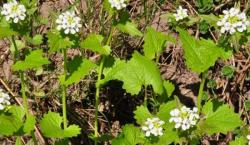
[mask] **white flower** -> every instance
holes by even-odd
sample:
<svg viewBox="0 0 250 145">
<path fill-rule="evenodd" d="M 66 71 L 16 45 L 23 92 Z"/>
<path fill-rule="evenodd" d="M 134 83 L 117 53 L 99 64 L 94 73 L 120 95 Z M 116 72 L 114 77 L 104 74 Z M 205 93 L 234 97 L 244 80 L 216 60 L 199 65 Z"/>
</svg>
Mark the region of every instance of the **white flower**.
<svg viewBox="0 0 250 145">
<path fill-rule="evenodd" d="M 142 130 L 145 132 L 145 136 L 149 137 L 151 134 L 155 136 L 159 136 L 163 135 L 163 130 L 162 126 L 165 122 L 156 117 L 154 118 L 147 118 L 147 120 L 144 124 L 144 126 L 142 126 Z"/>
<path fill-rule="evenodd" d="M 12 19 L 14 23 L 18 23 L 20 19 L 21 20 L 24 20 L 26 16 L 25 12 L 26 12 L 25 6 L 21 4 L 20 4 L 16 2 L 18 1 L 14 0 L 13 1 L 3 4 L 3 7 L 1 13 L 4 17 L 5 16 L 6 21 L 10 21 Z"/>
<path fill-rule="evenodd" d="M 110 3 L 112 8 L 114 8 L 114 7 L 118 10 L 119 10 L 126 7 L 126 5 L 125 0 L 109 0 L 109 4 Z"/>
<path fill-rule="evenodd" d="M 65 12 L 59 15 L 58 19 L 56 21 L 57 25 L 57 29 L 58 31 L 63 30 L 64 30 L 65 35 L 66 34 L 76 34 L 74 33 L 79 32 L 79 29 L 83 26 L 80 23 L 81 20 L 80 17 L 76 16 L 76 14 L 72 11 L 68 11 L 66 12 Z"/>
<path fill-rule="evenodd" d="M 8 105 L 10 105 L 10 101 L 9 103 L 10 98 L 8 94 L 4 93 L 2 89 L 0 87 L 0 110 L 2 110 Z"/>
<path fill-rule="evenodd" d="M 199 118 L 198 112 L 198 108 L 194 107 L 192 111 L 191 109 L 186 107 L 187 106 L 184 106 L 180 109 L 176 108 L 171 111 L 170 112 L 171 117 L 169 121 L 170 122 L 174 122 L 175 124 L 175 128 L 181 128 L 182 130 L 186 130 L 196 125 L 197 122 Z"/>
<path fill-rule="evenodd" d="M 248 136 L 246 137 L 248 141 L 248 145 L 250 145 L 250 135 L 246 135 Z"/>
<path fill-rule="evenodd" d="M 229 32 L 230 34 L 234 34 L 236 31 L 241 32 L 247 30 L 247 26 L 249 25 L 249 21 L 248 21 L 245 13 L 241 12 L 239 11 L 241 10 L 234 8 L 229 9 L 231 10 L 224 10 L 223 12 L 224 16 L 217 22 L 217 26 L 219 26 L 221 27 L 220 32 L 223 33 Z"/>
<path fill-rule="evenodd" d="M 175 16 L 176 21 L 182 20 L 183 19 L 187 17 L 188 17 L 187 11 L 189 11 L 187 9 L 183 9 L 182 6 L 178 6 L 180 7 L 178 8 L 176 14 L 172 14 Z"/>
</svg>

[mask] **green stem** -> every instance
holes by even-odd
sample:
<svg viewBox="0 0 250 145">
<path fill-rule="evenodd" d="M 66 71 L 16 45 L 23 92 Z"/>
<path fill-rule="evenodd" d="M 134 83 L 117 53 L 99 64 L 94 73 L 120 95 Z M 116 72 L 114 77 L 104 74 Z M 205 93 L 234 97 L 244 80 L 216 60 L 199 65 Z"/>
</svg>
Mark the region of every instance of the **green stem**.
<svg viewBox="0 0 250 145">
<path fill-rule="evenodd" d="M 145 92 L 144 97 L 144 106 L 147 107 L 147 85 L 145 85 L 144 90 L 144 94 Z"/>
<path fill-rule="evenodd" d="M 14 60 L 15 58 L 14 62 L 15 61 L 19 59 L 19 51 L 17 47 L 16 40 L 15 42 L 15 37 L 13 36 L 12 35 L 11 39 L 15 49 L 14 56 Z"/>
<path fill-rule="evenodd" d="M 96 88 L 95 101 L 95 121 L 94 128 L 95 126 L 94 131 L 94 136 L 97 138 L 98 136 L 98 112 L 99 112 L 98 108 L 99 104 L 100 92 L 101 86 L 100 84 L 101 78 L 103 71 L 105 61 L 106 57 L 107 56 L 102 56 L 102 58 L 98 72 L 98 76 L 96 84 Z M 106 45 L 109 45 L 112 39 L 112 35 L 114 30 L 113 25 L 110 30 L 110 32 L 107 40 Z M 98 142 L 96 138 L 95 140 L 95 145 L 99 144 L 98 143 Z"/>
<path fill-rule="evenodd" d="M 38 145 L 38 143 L 35 136 L 35 132 L 33 131 L 32 130 L 31 134 L 34 144 L 34 145 Z"/>
<path fill-rule="evenodd" d="M 25 89 L 26 87 L 24 77 L 24 72 L 22 71 L 20 71 L 19 74 L 21 81 L 21 90 L 23 101 L 23 103 L 25 111 L 26 116 L 27 116 L 29 112 L 28 109 L 28 102 Z M 11 39 L 15 49 L 14 57 L 15 61 L 19 59 L 19 52 L 15 39 L 14 35 L 13 37 L 12 35 Z"/>
<path fill-rule="evenodd" d="M 62 88 L 62 102 L 63 118 L 63 126 L 65 130 L 67 127 L 67 121 L 66 106 L 66 101 L 67 91 L 66 93 L 67 88 L 66 85 L 63 85 Z M 67 50 L 65 49 L 63 50 L 64 64 L 64 72 L 66 78 L 67 72 Z"/>
<path fill-rule="evenodd" d="M 202 73 L 202 78 L 199 90 L 199 92 L 197 100 L 197 106 L 199 111 L 201 111 L 201 104 L 203 93 L 204 86 L 206 79 L 206 72 Z"/>
<path fill-rule="evenodd" d="M 25 89 L 26 87 L 24 77 L 24 72 L 20 71 L 19 73 L 21 81 L 21 89 L 23 101 L 24 106 L 26 115 L 27 116 L 29 111 L 28 110 L 28 102 Z"/>
<path fill-rule="evenodd" d="M 102 57 L 104 58 L 102 58 L 100 66 L 98 72 L 98 77 L 96 85 L 96 89 L 95 100 L 95 131 L 94 133 L 95 137 L 98 137 L 98 109 L 99 103 L 100 93 L 101 85 L 100 87 L 100 82 L 103 70 L 105 60 L 105 56 Z M 98 145 L 96 144 L 98 143 L 96 139 L 95 141 L 95 145 Z"/>
</svg>

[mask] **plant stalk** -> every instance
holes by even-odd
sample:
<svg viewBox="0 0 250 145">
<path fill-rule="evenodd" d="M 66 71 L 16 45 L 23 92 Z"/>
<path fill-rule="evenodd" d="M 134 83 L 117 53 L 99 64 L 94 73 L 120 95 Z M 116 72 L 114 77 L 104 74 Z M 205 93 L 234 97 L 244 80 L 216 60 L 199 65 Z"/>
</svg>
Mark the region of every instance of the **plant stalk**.
<svg viewBox="0 0 250 145">
<path fill-rule="evenodd" d="M 203 91 L 206 79 L 206 72 L 202 73 L 202 78 L 199 90 L 199 92 L 197 100 L 197 106 L 200 113 L 201 110 L 201 104 L 203 93 Z"/>
<path fill-rule="evenodd" d="M 96 88 L 95 101 L 95 114 L 94 135 L 97 138 L 98 136 L 98 114 L 99 110 L 98 108 L 99 104 L 100 92 L 101 87 L 100 83 L 104 67 L 104 63 L 105 63 L 106 56 L 102 56 L 101 62 L 100 65 L 98 72 L 98 76 L 96 84 Z M 107 45 L 109 45 L 112 39 L 112 35 L 114 30 L 113 26 L 111 26 L 108 38 L 106 44 Z M 95 144 L 95 145 L 99 144 L 98 143 L 97 139 L 96 139 L 94 140 Z"/>
<path fill-rule="evenodd" d="M 144 106 L 147 107 L 147 98 L 148 100 L 147 95 L 147 85 L 145 85 L 144 90 L 144 94 L 145 92 L 144 97 Z"/>
<path fill-rule="evenodd" d="M 16 40 L 15 42 L 15 37 L 13 36 L 12 35 L 11 39 L 15 49 L 14 56 L 14 60 L 15 58 L 14 62 L 15 61 L 19 59 L 19 51 L 17 47 Z"/>
<path fill-rule="evenodd" d="M 28 109 L 28 102 L 25 89 L 26 87 L 24 77 L 24 73 L 25 72 L 21 71 L 19 73 L 21 81 L 21 90 L 23 101 L 25 111 L 26 115 L 27 118 L 29 112 Z"/>
<path fill-rule="evenodd" d="M 27 116 L 29 112 L 28 109 L 28 100 L 26 94 L 25 88 L 26 88 L 24 76 L 24 72 L 22 70 L 21 72 L 20 70 L 19 75 L 21 82 L 21 90 L 23 101 L 23 103 L 25 111 L 26 116 Z M 11 39 L 15 49 L 14 56 L 15 61 L 19 59 L 19 51 L 17 47 L 16 40 L 15 42 L 15 37 L 13 36 L 12 35 Z"/>
<path fill-rule="evenodd" d="M 94 133 L 95 137 L 98 137 L 98 115 L 99 109 L 98 110 L 99 103 L 100 93 L 101 85 L 100 87 L 100 82 L 103 70 L 105 60 L 105 56 L 103 56 L 98 72 L 98 77 L 96 85 L 96 89 L 95 100 L 95 128 Z M 98 143 L 96 139 L 95 141 L 95 145 L 99 144 Z"/>
<path fill-rule="evenodd" d="M 62 102 L 63 118 L 63 128 L 66 129 L 67 127 L 67 120 L 66 107 L 66 103 L 67 89 L 66 85 L 62 85 Z M 63 50 L 64 64 L 64 72 L 66 78 L 67 75 L 67 50 L 65 49 Z"/>
</svg>

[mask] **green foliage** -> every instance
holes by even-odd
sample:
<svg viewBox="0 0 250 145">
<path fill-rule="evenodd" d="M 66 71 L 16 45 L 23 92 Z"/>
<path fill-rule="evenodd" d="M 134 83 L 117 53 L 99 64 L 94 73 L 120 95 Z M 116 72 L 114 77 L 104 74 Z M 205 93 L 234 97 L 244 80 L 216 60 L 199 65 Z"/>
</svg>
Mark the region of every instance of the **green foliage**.
<svg viewBox="0 0 250 145">
<path fill-rule="evenodd" d="M 198 16 L 202 19 L 200 20 L 203 21 L 207 22 L 210 26 L 217 27 L 217 22 L 219 21 L 219 17 L 214 15 L 214 14 L 211 13 L 211 14 L 206 15 L 202 14 L 204 15 L 200 15 Z"/>
<path fill-rule="evenodd" d="M 163 120 L 165 123 L 169 123 L 170 115 L 170 111 L 175 108 L 177 107 L 177 105 L 175 101 L 170 101 L 166 103 L 160 105 L 159 111 L 156 116 L 160 118 L 159 119 Z"/>
<path fill-rule="evenodd" d="M 40 122 L 40 124 L 41 130 L 44 136 L 54 138 L 64 138 L 78 136 L 76 135 L 80 134 L 80 130 L 79 126 L 75 125 L 71 125 L 64 129 L 61 128 L 62 120 L 63 122 L 63 117 L 62 117 L 57 113 L 52 112 L 48 112 L 48 113 L 44 115 L 44 116 Z"/>
<path fill-rule="evenodd" d="M 111 51 L 110 47 L 108 46 L 103 46 L 102 44 L 103 38 L 104 40 L 103 36 L 95 34 L 89 34 L 87 38 L 80 44 L 81 48 L 86 48 L 98 53 L 106 55 L 109 55 Z"/>
<path fill-rule="evenodd" d="M 133 125 L 125 125 L 122 130 L 122 133 L 116 138 L 112 140 L 112 145 L 131 145 L 142 144 L 144 141 L 144 135 L 139 128 L 137 128 Z"/>
<path fill-rule="evenodd" d="M 229 57 L 228 53 L 223 50 L 223 48 L 219 47 L 214 43 L 210 40 L 200 39 L 202 40 L 197 40 L 192 36 L 189 35 L 187 31 L 180 29 L 178 29 L 179 35 L 180 33 L 180 38 L 182 42 L 182 45 L 184 49 L 184 56 L 186 61 L 186 65 L 193 71 L 197 73 L 201 73 L 204 72 L 214 65 L 216 61 L 219 57 L 223 58 L 227 58 Z"/>
<path fill-rule="evenodd" d="M 171 96 L 175 89 L 175 88 L 174 84 L 169 81 L 164 80 L 163 83 L 164 88 L 167 95 L 169 98 Z"/>
<path fill-rule="evenodd" d="M 50 48 L 49 52 L 51 53 L 62 50 L 62 49 L 66 49 L 71 47 L 74 43 L 68 38 L 70 37 L 63 37 L 60 33 L 60 32 L 52 30 L 47 33 L 48 40 L 48 44 Z"/>
<path fill-rule="evenodd" d="M 236 137 L 235 140 L 230 142 L 230 145 L 246 145 L 247 144 L 247 140 L 246 137 L 242 136 L 240 137 Z"/>
<path fill-rule="evenodd" d="M 34 45 L 38 45 L 42 44 L 43 40 L 43 36 L 39 34 L 37 35 L 36 35 L 32 38 L 28 38 L 29 42 Z"/>
<path fill-rule="evenodd" d="M 221 74 L 227 78 L 229 79 L 233 77 L 234 76 L 235 68 L 232 66 L 224 66 L 221 71 Z"/>
<path fill-rule="evenodd" d="M 21 137 L 17 137 L 15 143 L 15 145 L 22 145 Z"/>
<path fill-rule="evenodd" d="M 159 94 L 162 94 L 164 89 L 163 88 L 163 84 L 161 76 L 159 70 L 155 64 L 155 63 L 150 60 L 146 57 L 141 55 L 137 52 L 135 52 L 132 57 L 131 60 L 126 63 L 122 61 L 117 61 L 111 70 L 110 68 L 104 71 L 105 78 L 102 80 L 102 84 L 110 80 L 119 80 L 123 82 L 123 87 L 125 90 L 133 95 L 138 94 L 140 91 L 142 86 L 148 85 L 152 85 L 155 92 Z"/>
<path fill-rule="evenodd" d="M 115 27 L 119 30 L 124 33 L 126 33 L 132 36 L 138 36 L 142 37 L 143 35 L 141 31 L 137 29 L 137 25 L 129 19 L 129 14 L 127 12 L 123 12 L 121 16 L 121 17 L 120 21 L 115 23 Z"/>
<path fill-rule="evenodd" d="M 113 10 L 109 2 L 109 1 L 110 0 L 104 0 L 103 2 L 104 10 L 108 12 L 110 16 L 114 14 L 115 10 L 114 12 L 114 8 Z"/>
<path fill-rule="evenodd" d="M 166 41 L 170 41 L 171 42 L 176 43 L 175 39 L 170 36 L 164 34 L 160 32 L 158 32 L 152 28 L 151 27 L 147 29 L 147 32 L 144 38 L 144 45 L 143 45 L 145 56 L 151 59 L 153 59 L 161 54 L 165 47 Z"/>
<path fill-rule="evenodd" d="M 1 39 L 7 37 L 19 34 L 11 28 L 10 24 L 3 20 L 0 22 L 0 37 Z"/>
<path fill-rule="evenodd" d="M 196 4 L 199 9 L 198 8 L 199 12 L 203 13 L 208 12 L 213 8 L 213 0 L 196 0 Z"/>
<path fill-rule="evenodd" d="M 241 120 L 239 115 L 235 113 L 234 112 L 232 109 L 230 109 L 228 105 L 223 105 L 219 106 L 219 108 L 214 111 L 214 105 L 210 102 L 209 101 L 207 105 L 206 103 L 202 111 L 206 116 L 205 115 L 205 120 L 200 120 L 198 127 L 202 133 L 206 133 L 210 135 L 214 134 L 215 133 L 222 133 L 226 134 L 228 131 L 232 131 L 237 127 L 239 127 L 243 123 Z"/>
<path fill-rule="evenodd" d="M 25 43 L 19 40 L 15 40 L 15 44 L 14 46 L 14 44 L 12 41 L 10 48 L 10 50 L 13 54 L 15 51 L 15 46 L 16 44 L 17 49 L 20 50 L 24 48 L 25 48 Z"/>
<path fill-rule="evenodd" d="M 24 71 L 30 69 L 35 69 L 41 67 L 43 65 L 48 64 L 50 63 L 48 59 L 43 57 L 43 53 L 42 50 L 38 49 L 38 50 L 31 51 L 26 57 L 24 61 L 18 61 L 13 65 L 13 69 L 16 71 L 20 71 L 18 70 Z"/>
<path fill-rule="evenodd" d="M 34 130 L 35 122 L 36 124 L 35 117 L 31 115 L 28 115 L 25 121 L 24 119 L 24 115 L 25 117 L 24 110 L 24 109 L 18 106 L 11 106 L 11 108 L 5 113 L 1 113 L 0 116 L 0 124 L 1 126 L 0 131 L 0 135 L 4 135 L 8 136 L 15 135 L 22 136 L 20 135 L 30 134 L 30 132 Z"/>
<path fill-rule="evenodd" d="M 143 124 L 147 119 L 148 118 L 152 118 L 153 117 L 145 106 L 138 106 L 136 110 L 134 112 L 135 116 L 133 117 L 135 118 L 137 123 L 141 125 L 143 125 Z"/>
<path fill-rule="evenodd" d="M 179 138 L 179 137 L 177 132 L 171 129 L 166 129 L 163 134 L 163 135 L 159 137 L 159 139 L 157 143 L 154 144 L 156 145 L 167 145 L 172 143 L 180 139 Z"/>
<path fill-rule="evenodd" d="M 205 21 L 204 20 L 200 22 L 199 25 L 199 30 L 201 34 L 206 34 L 209 30 L 210 27 L 209 24 Z"/>
<path fill-rule="evenodd" d="M 83 59 L 82 57 L 76 56 L 73 60 L 69 62 L 67 66 L 68 66 L 69 75 L 66 76 L 65 81 L 63 78 L 61 81 L 62 84 L 67 86 L 73 84 L 73 83 L 77 83 L 83 78 L 87 75 L 88 75 L 89 72 L 97 66 L 89 60 L 87 59 Z"/>
<path fill-rule="evenodd" d="M 141 37 L 143 35 L 141 31 L 137 29 L 137 25 L 135 23 L 127 21 L 128 22 L 120 23 L 117 25 L 116 24 L 116 28 L 120 30 L 121 32 L 126 33 L 127 33 L 132 36 L 139 36 Z"/>
</svg>

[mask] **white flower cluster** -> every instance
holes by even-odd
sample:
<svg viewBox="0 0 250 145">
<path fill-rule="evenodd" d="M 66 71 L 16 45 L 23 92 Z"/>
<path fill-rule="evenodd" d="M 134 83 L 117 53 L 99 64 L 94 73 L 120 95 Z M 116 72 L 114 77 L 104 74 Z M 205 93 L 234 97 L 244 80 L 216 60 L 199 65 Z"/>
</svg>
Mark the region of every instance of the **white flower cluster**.
<svg viewBox="0 0 250 145">
<path fill-rule="evenodd" d="M 8 94 L 4 93 L 2 89 L 0 87 L 0 110 L 2 110 L 8 105 L 10 105 L 10 101 L 9 103 L 10 98 Z"/>
<path fill-rule="evenodd" d="M 24 20 L 26 16 L 25 11 L 26 13 L 26 9 L 24 5 L 20 4 L 15 0 L 12 1 L 4 4 L 3 3 L 3 7 L 1 13 L 1 14 L 5 16 L 6 21 L 10 21 L 12 18 L 14 23 L 18 23 L 20 20 Z"/>
<path fill-rule="evenodd" d="M 146 136 L 149 137 L 151 134 L 155 136 L 159 136 L 163 135 L 163 130 L 162 126 L 165 122 L 156 117 L 154 118 L 147 118 L 147 120 L 144 124 L 144 126 L 142 126 L 142 130 L 144 131 Z"/>
<path fill-rule="evenodd" d="M 250 145 L 250 135 L 247 135 L 248 145 Z"/>
<path fill-rule="evenodd" d="M 118 10 L 119 10 L 126 7 L 126 5 L 125 0 L 109 0 L 109 4 L 110 3 L 112 8 L 114 8 L 114 7 Z"/>
<path fill-rule="evenodd" d="M 66 34 L 76 34 L 74 33 L 79 32 L 79 29 L 83 26 L 80 23 L 81 20 L 80 17 L 76 16 L 76 14 L 72 11 L 68 11 L 66 12 L 65 12 L 59 15 L 58 19 L 56 21 L 57 25 L 57 29 L 58 31 L 63 30 L 64 30 L 65 35 Z"/>
<path fill-rule="evenodd" d="M 180 128 L 185 131 L 186 130 L 195 125 L 196 125 L 197 122 L 199 118 L 198 112 L 198 108 L 196 107 L 194 107 L 191 111 L 191 109 L 186 107 L 186 106 L 181 107 L 183 108 L 177 109 L 179 108 L 173 109 L 170 113 L 171 117 L 169 121 L 170 122 L 174 122 L 175 124 L 175 128 Z"/>
<path fill-rule="evenodd" d="M 229 9 L 231 10 L 224 10 L 223 12 L 224 16 L 217 22 L 217 25 L 221 27 L 220 33 L 230 32 L 228 33 L 233 34 L 237 31 L 240 32 L 247 30 L 247 26 L 249 25 L 249 21 L 248 21 L 245 13 L 241 12 L 239 11 L 241 10 L 234 8 Z"/>
<path fill-rule="evenodd" d="M 189 11 L 187 9 L 183 9 L 182 6 L 178 6 L 180 7 L 178 8 L 176 14 L 172 14 L 175 16 L 176 21 L 182 20 L 183 19 L 189 16 L 188 15 L 187 12 Z"/>
</svg>

